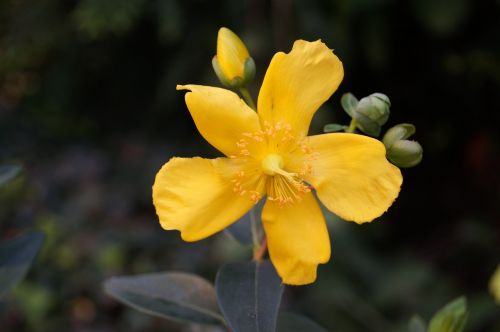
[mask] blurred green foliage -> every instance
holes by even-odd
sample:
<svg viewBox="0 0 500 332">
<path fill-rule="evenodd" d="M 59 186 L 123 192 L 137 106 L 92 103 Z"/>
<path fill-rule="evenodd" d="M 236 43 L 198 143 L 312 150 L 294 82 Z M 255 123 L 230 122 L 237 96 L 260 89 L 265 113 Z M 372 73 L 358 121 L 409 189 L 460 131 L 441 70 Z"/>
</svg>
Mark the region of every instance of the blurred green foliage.
<svg viewBox="0 0 500 332">
<path fill-rule="evenodd" d="M 410 1 L 378 0 L 244 1 L 217 0 L 121 1 L 6 0 L 0 2 L 0 160 L 22 161 L 27 173 L 0 191 L 0 234 L 10 234 L 14 228 L 35 227 L 47 234 L 47 243 L 24 284 L 0 304 L 1 331 L 200 331 L 198 327 L 188 327 L 154 319 L 119 305 L 103 293 L 100 283 L 109 276 L 171 270 L 195 272 L 213 281 L 219 265 L 251 256 L 222 234 L 198 243 L 183 243 L 175 232 L 163 232 L 158 223 L 149 197 L 156 170 L 173 155 L 217 155 L 198 134 L 175 85 L 182 82 L 219 85 L 211 67 L 218 27 L 225 25 L 241 35 L 257 64 L 256 84 L 250 88 L 254 97 L 273 52 L 289 50 L 295 39 L 321 39 L 336 51 L 345 66 L 345 79 L 337 93 L 314 118 L 312 133 L 319 133 L 326 122 L 348 123 L 347 115 L 341 111 L 340 97 L 345 90 L 361 96 L 382 90 L 391 97 L 391 118 L 388 127 L 407 120 L 419 128 L 415 137 L 427 150 L 423 164 L 404 173 L 405 182 L 400 197 L 381 221 L 360 227 L 329 216 L 333 248 L 331 262 L 320 268 L 318 281 L 311 286 L 285 289 L 283 308 L 304 313 L 332 331 L 404 331 L 414 312 L 429 317 L 451 299 L 463 294 L 468 298 L 469 314 L 466 331 L 500 331 L 499 309 L 487 289 L 488 280 L 499 261 L 500 175 L 498 92 L 500 88 L 500 30 L 498 1 L 442 0 Z"/>
</svg>

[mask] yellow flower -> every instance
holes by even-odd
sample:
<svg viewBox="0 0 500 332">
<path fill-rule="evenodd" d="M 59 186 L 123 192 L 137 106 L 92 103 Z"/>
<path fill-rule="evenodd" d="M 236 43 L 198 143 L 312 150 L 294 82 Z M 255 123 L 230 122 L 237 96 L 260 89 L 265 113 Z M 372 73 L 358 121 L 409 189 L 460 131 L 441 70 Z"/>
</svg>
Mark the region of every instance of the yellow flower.
<svg viewBox="0 0 500 332">
<path fill-rule="evenodd" d="M 262 220 L 267 238 L 270 257 L 284 283 L 299 285 L 314 282 L 318 264 L 327 262 L 330 257 L 330 244 L 327 228 L 321 209 L 312 192 L 312 187 L 325 206 L 344 219 L 360 223 L 371 221 L 385 212 L 398 195 L 402 181 L 400 170 L 386 160 L 384 145 L 377 140 L 361 135 L 340 133 L 307 136 L 308 128 L 315 111 L 335 92 L 343 77 L 342 63 L 321 41 L 311 42 L 297 40 L 289 54 L 278 52 L 272 59 L 260 91 L 256 113 L 234 93 L 225 89 L 195 85 L 177 86 L 178 90 L 189 90 L 185 97 L 187 105 L 197 127 L 203 137 L 227 157 L 212 160 L 200 158 L 173 158 L 158 172 L 153 188 L 153 199 L 162 227 L 168 230 L 179 230 L 183 239 L 187 241 L 200 240 L 222 230 L 241 217 L 261 199 L 267 197 L 262 214 Z"/>
<path fill-rule="evenodd" d="M 252 79 L 255 72 L 255 66 L 246 47 L 239 37 L 232 31 L 224 27 L 221 27 L 218 33 L 217 44 L 217 52 L 212 61 L 215 72 L 223 84 L 229 86 L 238 86 Z"/>
</svg>

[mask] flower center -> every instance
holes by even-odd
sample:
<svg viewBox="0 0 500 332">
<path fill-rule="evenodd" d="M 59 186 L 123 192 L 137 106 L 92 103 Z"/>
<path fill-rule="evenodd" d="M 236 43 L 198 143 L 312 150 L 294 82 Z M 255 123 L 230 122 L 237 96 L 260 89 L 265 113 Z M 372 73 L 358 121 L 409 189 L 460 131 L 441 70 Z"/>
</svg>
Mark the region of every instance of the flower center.
<svg viewBox="0 0 500 332">
<path fill-rule="evenodd" d="M 305 184 L 298 174 L 287 171 L 283 169 L 284 164 L 283 159 L 280 155 L 270 153 L 261 161 L 261 166 L 264 173 L 270 176 L 267 180 L 266 185 L 266 189 L 269 200 L 277 203 L 281 206 L 285 206 L 293 204 L 293 203 L 301 200 L 304 193 L 310 192 L 309 185 Z"/>
<path fill-rule="evenodd" d="M 262 179 L 265 183 L 267 199 L 281 206 L 289 206 L 302 199 L 303 195 L 311 191 L 310 187 L 303 180 L 304 176 L 311 173 L 311 166 L 310 161 L 313 157 L 312 151 L 303 140 L 298 142 L 294 136 L 290 124 L 279 122 L 272 125 L 265 122 L 262 130 L 255 132 L 242 133 L 242 137 L 236 142 L 239 152 L 228 157 L 246 166 L 232 178 L 234 192 L 241 196 L 249 195 L 251 200 L 257 203 L 262 196 L 258 191 L 254 190 L 251 179 L 264 175 Z M 293 168 L 295 172 L 289 172 L 285 161 L 290 153 L 298 150 L 303 154 L 303 165 L 287 165 Z"/>
<path fill-rule="evenodd" d="M 283 172 L 282 168 L 283 166 L 283 160 L 281 156 L 276 154 L 269 154 L 262 160 L 261 164 L 263 172 L 268 175 L 273 176 L 277 173 Z"/>
</svg>

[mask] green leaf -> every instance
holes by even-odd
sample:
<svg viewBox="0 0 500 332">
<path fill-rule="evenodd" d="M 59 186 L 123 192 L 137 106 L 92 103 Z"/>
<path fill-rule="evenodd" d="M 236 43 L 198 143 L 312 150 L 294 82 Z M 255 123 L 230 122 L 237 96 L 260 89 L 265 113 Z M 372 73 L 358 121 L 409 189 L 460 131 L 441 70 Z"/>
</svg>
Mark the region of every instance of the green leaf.
<svg viewBox="0 0 500 332">
<path fill-rule="evenodd" d="M 326 133 L 343 131 L 344 130 L 349 127 L 345 125 L 335 124 L 337 123 L 332 123 L 330 124 L 325 125 L 323 131 Z"/>
<path fill-rule="evenodd" d="M 304 316 L 293 313 L 285 312 L 279 314 L 278 319 L 277 328 L 276 332 L 301 332 L 305 331 L 310 332 L 327 332 L 327 330 L 308 318 Z"/>
<path fill-rule="evenodd" d="M 358 101 L 354 95 L 350 93 L 347 93 L 341 96 L 341 105 L 347 114 L 352 118 L 354 118 L 354 116 L 355 110 L 358 104 Z"/>
<path fill-rule="evenodd" d="M 104 288 L 107 293 L 119 301 L 142 312 L 166 319 L 207 324 L 220 324 L 225 322 L 219 312 L 216 300 L 215 290 L 212 284 L 200 277 L 192 274 L 177 272 L 166 272 L 164 273 L 142 274 L 143 275 L 113 277 L 104 282 Z"/>
<path fill-rule="evenodd" d="M 467 305 L 465 297 L 462 296 L 454 300 L 438 311 L 433 317 L 430 322 L 428 332 L 460 332 L 464 329 L 468 315 L 467 310 Z"/>
<path fill-rule="evenodd" d="M 216 289 L 218 301 L 223 314 L 233 332 L 262 332 L 275 331 L 278 311 L 284 287 L 271 262 L 267 260 L 260 262 L 241 262 L 228 264 L 222 267 L 219 271 L 216 278 Z"/>
<path fill-rule="evenodd" d="M 20 173 L 22 169 L 21 166 L 17 165 L 0 165 L 0 187 L 6 184 L 13 179 Z"/>
<path fill-rule="evenodd" d="M 408 332 L 426 332 L 426 324 L 424 320 L 418 315 L 414 315 L 410 320 L 408 326 Z"/>
<path fill-rule="evenodd" d="M 45 238 L 44 234 L 40 232 L 28 232 L 12 239 L 6 240 L 0 243 L 0 297 L 3 296 L 12 289 L 24 278 L 30 267 Z"/>
</svg>

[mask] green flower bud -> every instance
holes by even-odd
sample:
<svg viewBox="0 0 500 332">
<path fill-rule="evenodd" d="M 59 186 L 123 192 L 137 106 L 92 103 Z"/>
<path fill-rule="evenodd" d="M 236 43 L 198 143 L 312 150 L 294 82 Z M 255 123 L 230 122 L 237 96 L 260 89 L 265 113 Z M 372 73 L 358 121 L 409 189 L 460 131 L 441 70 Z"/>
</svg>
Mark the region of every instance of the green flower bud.
<svg viewBox="0 0 500 332">
<path fill-rule="evenodd" d="M 217 53 L 212 60 L 212 64 L 215 72 L 222 84 L 233 89 L 237 89 L 249 83 L 255 77 L 255 65 L 254 61 L 250 56 L 248 51 L 245 45 L 238 36 L 228 29 L 223 27 L 219 30 L 217 42 Z"/>
<path fill-rule="evenodd" d="M 362 131 L 373 136 L 380 136 L 381 126 L 387 122 L 390 112 L 390 100 L 386 95 L 379 93 L 375 93 L 363 98 L 359 101 L 355 110 L 355 117 L 357 121 L 357 127 Z"/>
<path fill-rule="evenodd" d="M 383 138 L 383 142 L 387 149 L 388 149 L 397 141 L 401 140 L 405 140 L 413 135 L 417 131 L 414 125 L 406 123 L 402 123 L 404 124 L 399 124 L 389 129 L 386 133 Z"/>
<path fill-rule="evenodd" d="M 341 103 L 344 109 L 356 122 L 356 127 L 363 132 L 372 136 L 379 136 L 381 131 L 381 126 L 387 122 L 390 112 L 390 108 L 391 104 L 389 99 L 386 95 L 379 93 L 374 93 L 358 101 L 352 94 L 348 93 L 342 96 Z"/>
<path fill-rule="evenodd" d="M 386 157 L 395 165 L 402 168 L 407 168 L 415 166 L 422 160 L 423 154 L 423 148 L 417 141 L 406 140 L 415 133 L 415 127 L 411 124 L 400 124 L 389 129 L 384 136 L 382 140 L 386 148 Z"/>
</svg>

